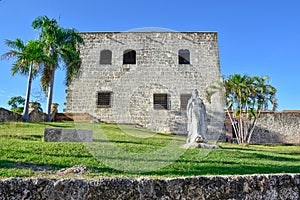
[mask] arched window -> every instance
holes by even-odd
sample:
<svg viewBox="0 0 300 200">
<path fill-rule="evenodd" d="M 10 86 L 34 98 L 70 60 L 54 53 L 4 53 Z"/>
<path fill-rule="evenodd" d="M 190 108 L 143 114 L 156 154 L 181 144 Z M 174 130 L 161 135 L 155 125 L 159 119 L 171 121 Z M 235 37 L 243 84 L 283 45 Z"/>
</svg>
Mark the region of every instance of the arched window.
<svg viewBox="0 0 300 200">
<path fill-rule="evenodd" d="M 179 64 L 190 64 L 190 54 L 189 50 L 185 49 L 180 49 L 182 50 L 179 50 L 178 54 Z"/>
<path fill-rule="evenodd" d="M 123 54 L 123 64 L 136 64 L 136 51 L 134 50 L 128 49 L 130 50 L 125 50 Z"/>
<path fill-rule="evenodd" d="M 100 64 L 106 64 L 111 65 L 112 59 L 112 51 L 108 50 L 102 50 L 100 53 Z"/>
</svg>

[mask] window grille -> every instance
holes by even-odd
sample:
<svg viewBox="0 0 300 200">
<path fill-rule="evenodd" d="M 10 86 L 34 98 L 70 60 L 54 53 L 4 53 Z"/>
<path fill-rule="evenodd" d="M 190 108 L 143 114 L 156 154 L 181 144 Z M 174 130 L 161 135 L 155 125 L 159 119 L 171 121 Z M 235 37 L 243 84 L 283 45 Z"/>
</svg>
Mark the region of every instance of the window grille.
<svg viewBox="0 0 300 200">
<path fill-rule="evenodd" d="M 153 97 L 154 109 L 162 109 L 166 110 L 169 109 L 168 100 L 168 94 L 154 94 Z"/>
<path fill-rule="evenodd" d="M 111 105 L 112 99 L 112 92 L 99 92 L 98 95 L 97 101 L 97 105 L 100 107 L 111 107 L 112 103 Z"/>
</svg>

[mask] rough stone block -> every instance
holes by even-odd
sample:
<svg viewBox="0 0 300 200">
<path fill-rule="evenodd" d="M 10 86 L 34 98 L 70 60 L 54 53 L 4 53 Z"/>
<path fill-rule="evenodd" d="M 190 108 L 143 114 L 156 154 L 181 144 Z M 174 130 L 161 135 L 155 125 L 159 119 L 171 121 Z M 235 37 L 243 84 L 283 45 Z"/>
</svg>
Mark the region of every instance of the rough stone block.
<svg viewBox="0 0 300 200">
<path fill-rule="evenodd" d="M 74 179 L 70 178 L 66 179 L 52 179 L 34 178 L 30 179 L 12 178 L 0 180 L 0 199 L 80 199 L 119 199 L 138 199 L 142 200 L 155 199 L 250 199 L 260 200 L 263 199 L 300 199 L 299 186 L 299 174 L 276 174 L 272 175 L 254 175 L 232 176 L 202 176 L 186 178 L 171 178 L 157 179 L 141 178 L 137 179 L 127 178 L 103 178 L 92 180 Z M 66 169 L 66 171 L 73 170 L 79 166 Z M 83 170 L 85 170 L 85 166 L 80 166 Z"/>
<path fill-rule="evenodd" d="M 47 142 L 93 142 L 93 131 L 89 130 L 85 130 L 67 129 L 49 128 L 45 128 L 44 133 L 44 141 Z"/>
</svg>

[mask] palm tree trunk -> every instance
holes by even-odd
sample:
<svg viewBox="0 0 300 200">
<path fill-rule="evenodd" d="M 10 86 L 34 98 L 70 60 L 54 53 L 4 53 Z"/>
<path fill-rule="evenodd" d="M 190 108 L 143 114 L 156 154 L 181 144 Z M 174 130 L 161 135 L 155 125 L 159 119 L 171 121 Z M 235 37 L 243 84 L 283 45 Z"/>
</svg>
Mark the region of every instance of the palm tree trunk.
<svg viewBox="0 0 300 200">
<path fill-rule="evenodd" d="M 259 118 L 261 111 L 260 109 L 258 113 L 258 114 L 255 118 L 250 130 L 249 135 L 247 142 L 249 145 L 255 128 L 257 123 L 257 119 Z"/>
<path fill-rule="evenodd" d="M 27 86 L 26 97 L 25 102 L 24 109 L 22 117 L 22 121 L 24 122 L 28 122 L 28 114 L 29 106 L 30 96 L 32 81 L 32 65 L 31 65 L 29 70 L 28 81 Z"/>
<path fill-rule="evenodd" d="M 51 70 L 51 75 L 49 84 L 48 89 L 47 107 L 46 114 L 46 121 L 49 122 L 51 121 L 51 108 L 52 102 L 53 92 L 54 80 L 55 70 L 53 70 L 55 69 Z"/>
</svg>

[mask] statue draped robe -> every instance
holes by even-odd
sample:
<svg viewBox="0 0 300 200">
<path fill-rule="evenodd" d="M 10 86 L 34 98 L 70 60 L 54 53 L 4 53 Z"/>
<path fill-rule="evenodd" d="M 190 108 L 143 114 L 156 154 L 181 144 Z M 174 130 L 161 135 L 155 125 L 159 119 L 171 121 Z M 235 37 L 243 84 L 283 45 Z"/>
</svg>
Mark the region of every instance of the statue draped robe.
<svg viewBox="0 0 300 200">
<path fill-rule="evenodd" d="M 198 96 L 198 91 L 194 90 L 191 97 L 188 102 L 187 107 L 187 116 L 188 120 L 187 127 L 188 132 L 187 143 L 200 142 L 204 142 L 205 140 L 205 136 L 207 132 L 207 119 L 205 106 L 203 102 Z"/>
</svg>

